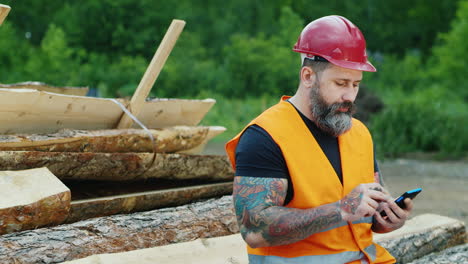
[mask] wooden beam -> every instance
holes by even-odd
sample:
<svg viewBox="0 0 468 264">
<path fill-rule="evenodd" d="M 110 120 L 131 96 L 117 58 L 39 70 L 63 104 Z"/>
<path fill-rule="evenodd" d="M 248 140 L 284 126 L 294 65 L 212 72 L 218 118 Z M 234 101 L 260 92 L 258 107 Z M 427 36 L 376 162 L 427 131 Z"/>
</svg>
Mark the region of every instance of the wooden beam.
<svg viewBox="0 0 468 264">
<path fill-rule="evenodd" d="M 11 7 L 7 5 L 0 4 L 0 25 L 2 25 L 5 19 L 9 13 L 11 9 Z"/>
<path fill-rule="evenodd" d="M 132 114 L 136 116 L 140 113 L 143 104 L 146 98 L 149 94 L 161 70 L 165 63 L 177 40 L 185 25 L 185 21 L 179 20 L 173 20 L 161 43 L 151 61 L 134 94 L 130 102 L 129 109 Z M 125 113 L 123 113 L 122 117 L 117 127 L 121 129 L 130 128 L 134 121 Z"/>
<path fill-rule="evenodd" d="M 61 152 L 15 151 L 0 151 L 0 170 L 18 170 L 42 167 L 46 167 L 56 176 L 60 179 L 115 181 L 122 181 L 141 180 L 153 178 L 158 179 L 186 180 L 195 179 L 209 181 L 216 181 L 233 180 L 234 174 L 226 156 L 220 155 L 157 154 L 153 163 L 154 154 L 150 153 L 95 153 Z"/>
</svg>

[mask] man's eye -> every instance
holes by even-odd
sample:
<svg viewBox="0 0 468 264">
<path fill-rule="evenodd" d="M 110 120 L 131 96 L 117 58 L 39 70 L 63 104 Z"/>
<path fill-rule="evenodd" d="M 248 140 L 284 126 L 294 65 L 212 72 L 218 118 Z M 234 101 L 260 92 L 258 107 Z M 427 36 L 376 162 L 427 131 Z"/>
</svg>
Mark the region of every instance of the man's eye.
<svg viewBox="0 0 468 264">
<path fill-rule="evenodd" d="M 335 83 L 339 86 L 345 86 L 345 83 L 343 82 L 337 82 Z"/>
</svg>

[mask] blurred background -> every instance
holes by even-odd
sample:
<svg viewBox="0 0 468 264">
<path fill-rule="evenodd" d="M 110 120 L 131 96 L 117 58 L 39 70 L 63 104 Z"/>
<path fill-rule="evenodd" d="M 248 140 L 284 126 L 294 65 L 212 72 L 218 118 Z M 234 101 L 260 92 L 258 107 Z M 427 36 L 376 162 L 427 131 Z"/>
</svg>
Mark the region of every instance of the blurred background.
<svg viewBox="0 0 468 264">
<path fill-rule="evenodd" d="M 167 1 L 141 0 L 28 1 L 2 0 L 13 8 L 0 30 L 0 82 L 5 84 L 27 81 L 39 81 L 58 86 L 87 86 L 93 89 L 95 95 L 105 97 L 126 97 L 132 95 L 172 19 L 184 19 L 187 24 L 152 91 L 151 97 L 214 98 L 218 102 L 203 121 L 202 125 L 223 125 L 229 130 L 216 139 L 221 144 L 237 133 L 255 116 L 278 101 L 282 94 L 293 95 L 298 85 L 299 55 L 291 50 L 301 30 L 308 22 L 323 16 L 333 14 L 345 16 L 358 26 L 366 37 L 371 62 L 377 67 L 378 72 L 365 74 L 358 103 L 361 109 L 359 115 L 369 126 L 374 138 L 379 158 L 404 156 L 413 153 L 422 153 L 436 159 L 466 159 L 468 148 L 468 73 L 467 67 L 468 55 L 468 1 L 407 0 L 330 0 L 326 1 L 284 0 L 211 0 L 197 1 L 189 0 Z"/>
</svg>

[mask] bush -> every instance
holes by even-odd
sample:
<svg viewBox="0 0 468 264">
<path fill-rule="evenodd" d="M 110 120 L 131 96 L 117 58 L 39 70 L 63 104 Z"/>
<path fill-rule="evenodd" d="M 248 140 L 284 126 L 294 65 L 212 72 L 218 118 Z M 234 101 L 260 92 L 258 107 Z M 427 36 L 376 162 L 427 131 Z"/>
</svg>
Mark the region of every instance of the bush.
<svg viewBox="0 0 468 264">
<path fill-rule="evenodd" d="M 468 133 L 466 124 L 468 123 L 468 107 L 464 104 L 460 102 L 450 100 L 450 96 L 446 94 L 438 87 L 434 87 L 421 92 L 416 92 L 406 97 L 402 97 L 387 106 L 385 110 L 371 119 L 370 128 L 373 134 L 377 152 L 381 156 L 387 156 L 394 157 L 404 153 L 415 152 L 436 152 L 445 157 L 452 158 L 462 157 L 468 154 Z"/>
<path fill-rule="evenodd" d="M 468 67 L 468 45 L 466 45 L 466 37 L 468 34 L 468 1 L 460 1 L 456 19 L 452 23 L 452 28 L 448 33 L 440 35 L 440 43 L 433 48 L 433 57 L 429 62 L 430 67 L 429 71 L 433 80 L 444 85 L 446 88 L 451 90 L 466 102 L 468 102 L 468 85 L 466 82 L 466 74 Z"/>
</svg>

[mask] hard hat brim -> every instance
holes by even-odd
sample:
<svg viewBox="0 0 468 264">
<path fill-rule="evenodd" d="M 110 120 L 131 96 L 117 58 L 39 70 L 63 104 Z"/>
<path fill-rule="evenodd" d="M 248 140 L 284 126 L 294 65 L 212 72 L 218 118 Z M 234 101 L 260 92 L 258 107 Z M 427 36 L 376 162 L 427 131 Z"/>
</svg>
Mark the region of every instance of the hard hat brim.
<svg viewBox="0 0 468 264">
<path fill-rule="evenodd" d="M 377 70 L 367 59 L 366 62 L 358 62 L 342 60 L 334 59 L 332 57 L 322 54 L 313 52 L 309 52 L 305 50 L 299 49 L 295 47 L 293 50 L 295 52 L 306 54 L 307 57 L 312 56 L 319 56 L 325 59 L 331 63 L 337 66 L 349 69 L 351 69 L 369 72 L 376 72 Z"/>
<path fill-rule="evenodd" d="M 364 71 L 369 72 L 375 72 L 377 71 L 375 67 L 368 61 L 364 62 L 366 63 L 348 61 L 331 59 L 332 58 L 327 58 L 325 57 L 329 62 L 337 66 L 349 69 Z"/>
</svg>

